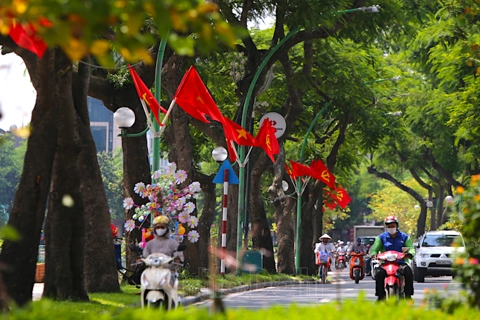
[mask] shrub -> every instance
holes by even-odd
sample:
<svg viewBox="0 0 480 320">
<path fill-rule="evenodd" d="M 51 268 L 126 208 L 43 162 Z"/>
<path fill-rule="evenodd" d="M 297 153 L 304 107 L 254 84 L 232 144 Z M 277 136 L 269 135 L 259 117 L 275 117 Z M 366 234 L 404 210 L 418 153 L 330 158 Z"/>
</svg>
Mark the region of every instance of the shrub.
<svg viewBox="0 0 480 320">
<path fill-rule="evenodd" d="M 480 255 L 479 235 L 480 225 L 480 175 L 476 175 L 471 177 L 470 186 L 466 189 L 458 186 L 457 190 L 458 195 L 456 200 L 458 212 L 458 217 L 461 222 L 461 231 L 466 245 L 466 249 L 464 253 L 455 258 L 456 273 L 464 288 L 470 291 L 468 300 L 471 306 L 480 307 L 480 267 L 479 263 Z"/>
</svg>

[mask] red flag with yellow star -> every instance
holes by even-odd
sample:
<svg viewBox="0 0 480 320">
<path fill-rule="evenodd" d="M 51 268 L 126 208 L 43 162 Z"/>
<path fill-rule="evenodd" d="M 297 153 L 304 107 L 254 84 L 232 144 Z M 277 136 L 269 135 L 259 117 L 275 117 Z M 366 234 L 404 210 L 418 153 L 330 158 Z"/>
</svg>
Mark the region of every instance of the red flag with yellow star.
<svg viewBox="0 0 480 320">
<path fill-rule="evenodd" d="M 335 181 L 336 177 L 332 174 L 321 160 L 312 160 L 310 167 L 312 170 L 312 177 L 323 182 L 331 189 L 335 189 Z"/>
<path fill-rule="evenodd" d="M 161 107 L 159 103 L 133 68 L 129 64 L 129 70 L 137 92 L 142 104 L 146 104 L 152 111 L 157 122 L 157 123 L 161 125 L 161 121 L 159 119 L 159 110 L 166 114 L 168 111 Z"/>
<path fill-rule="evenodd" d="M 262 148 L 270 158 L 275 163 L 274 155 L 279 153 L 280 149 L 278 141 L 275 135 L 276 130 L 271 124 L 269 118 L 265 118 L 261 125 L 259 130 L 255 139 L 256 139 L 258 146 Z"/>
<path fill-rule="evenodd" d="M 238 124 L 228 118 L 224 118 L 223 123 L 222 121 L 225 136 L 227 140 L 227 142 L 231 140 L 235 142 L 239 145 L 246 146 L 256 146 L 257 144 L 256 139 L 242 127 Z"/>
<path fill-rule="evenodd" d="M 211 123 L 206 117 L 207 116 L 212 120 L 223 122 L 223 116 L 196 70 L 192 65 L 184 76 L 174 96 L 175 102 L 187 113 L 194 118 L 205 123 Z"/>
</svg>

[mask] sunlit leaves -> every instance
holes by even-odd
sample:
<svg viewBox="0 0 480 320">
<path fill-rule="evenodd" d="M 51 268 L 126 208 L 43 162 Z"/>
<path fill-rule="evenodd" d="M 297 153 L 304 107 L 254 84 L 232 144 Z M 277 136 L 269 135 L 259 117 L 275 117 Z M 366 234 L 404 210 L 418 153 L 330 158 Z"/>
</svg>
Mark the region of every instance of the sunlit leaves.
<svg viewBox="0 0 480 320">
<path fill-rule="evenodd" d="M 102 64 L 113 64 L 112 51 L 120 52 L 127 62 L 142 60 L 153 63 L 148 57 L 147 49 L 156 42 L 156 35 L 167 39 L 169 43 L 179 54 L 192 55 L 197 50 L 208 52 L 222 43 L 232 47 L 237 39 L 240 31 L 232 29 L 218 14 L 216 5 L 211 2 L 183 0 L 149 0 L 133 1 L 111 0 L 80 1 L 58 0 L 33 0 L 29 1 L 13 0 L 5 0 L 0 8 L 0 32 L 7 35 L 12 19 L 19 23 L 32 23 L 40 35 L 50 47 L 59 46 L 75 62 L 85 55 L 94 54 Z M 48 19 L 50 26 L 42 25 L 40 19 Z M 149 26 L 148 19 L 154 24 L 153 28 Z M 105 40 L 110 41 L 110 45 L 106 46 Z"/>
</svg>

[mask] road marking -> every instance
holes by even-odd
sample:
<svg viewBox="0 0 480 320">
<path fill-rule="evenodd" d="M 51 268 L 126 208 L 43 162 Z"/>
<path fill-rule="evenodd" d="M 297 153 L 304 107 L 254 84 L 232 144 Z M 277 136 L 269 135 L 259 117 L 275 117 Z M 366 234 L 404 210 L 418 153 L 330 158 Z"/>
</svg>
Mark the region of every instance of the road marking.
<svg viewBox="0 0 480 320">
<path fill-rule="evenodd" d="M 325 303 L 330 301 L 332 299 L 322 299 L 318 301 L 321 303 Z"/>
</svg>

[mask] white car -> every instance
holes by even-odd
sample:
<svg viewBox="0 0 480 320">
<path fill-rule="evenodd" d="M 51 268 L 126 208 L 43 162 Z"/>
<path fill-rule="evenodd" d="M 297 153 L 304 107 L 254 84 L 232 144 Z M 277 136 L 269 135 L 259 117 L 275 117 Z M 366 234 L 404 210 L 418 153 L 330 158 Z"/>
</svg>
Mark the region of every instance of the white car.
<svg viewBox="0 0 480 320">
<path fill-rule="evenodd" d="M 465 246 L 462 235 L 456 231 L 428 231 L 414 245 L 416 249 L 416 253 L 414 258 L 413 265 L 414 279 L 418 282 L 424 282 L 426 276 L 454 276 L 452 267 L 454 255 L 465 250 Z"/>
</svg>

